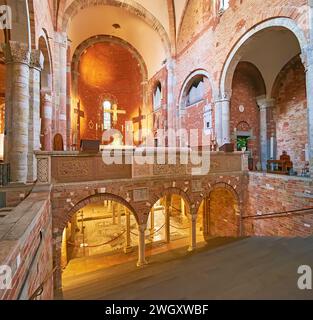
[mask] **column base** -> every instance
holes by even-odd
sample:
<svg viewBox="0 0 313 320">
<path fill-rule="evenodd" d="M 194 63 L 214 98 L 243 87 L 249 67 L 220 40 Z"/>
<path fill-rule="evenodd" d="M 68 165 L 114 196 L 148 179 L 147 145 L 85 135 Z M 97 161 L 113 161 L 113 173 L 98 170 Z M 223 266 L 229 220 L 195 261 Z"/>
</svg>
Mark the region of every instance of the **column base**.
<svg viewBox="0 0 313 320">
<path fill-rule="evenodd" d="M 137 267 L 141 268 L 149 264 L 148 263 L 145 259 L 144 262 L 142 262 L 138 261 L 137 263 Z"/>
<path fill-rule="evenodd" d="M 127 254 L 132 253 L 134 251 L 133 247 L 129 246 L 124 248 L 124 253 Z"/>
<path fill-rule="evenodd" d="M 196 247 L 192 247 L 190 245 L 187 251 L 190 252 L 194 252 L 196 249 Z"/>
</svg>

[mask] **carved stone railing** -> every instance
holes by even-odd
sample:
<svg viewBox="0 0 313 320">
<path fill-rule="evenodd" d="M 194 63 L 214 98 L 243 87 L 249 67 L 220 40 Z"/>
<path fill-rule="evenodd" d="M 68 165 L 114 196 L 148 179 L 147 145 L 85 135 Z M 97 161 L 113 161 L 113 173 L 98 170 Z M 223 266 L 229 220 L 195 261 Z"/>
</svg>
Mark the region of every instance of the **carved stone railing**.
<svg viewBox="0 0 313 320">
<path fill-rule="evenodd" d="M 246 155 L 240 152 L 231 153 L 217 152 L 198 154 L 192 156 L 197 156 L 201 164 L 195 164 L 190 157 L 189 151 L 166 151 L 165 155 L 164 162 L 159 163 L 161 155 L 157 154 L 155 150 L 151 150 L 140 153 L 133 150 L 122 150 L 120 153 L 122 161 L 118 164 L 109 164 L 103 160 L 102 153 L 92 154 L 73 152 L 36 152 L 38 167 L 38 174 L 37 183 L 41 184 L 60 183 L 69 183 L 110 180 L 139 178 L 177 176 L 201 175 L 248 171 L 248 163 Z M 139 162 L 136 157 L 142 155 L 150 159 L 147 165 Z M 205 169 L 201 172 L 198 170 L 201 166 Z M 152 156 L 154 160 L 151 160 Z"/>
</svg>

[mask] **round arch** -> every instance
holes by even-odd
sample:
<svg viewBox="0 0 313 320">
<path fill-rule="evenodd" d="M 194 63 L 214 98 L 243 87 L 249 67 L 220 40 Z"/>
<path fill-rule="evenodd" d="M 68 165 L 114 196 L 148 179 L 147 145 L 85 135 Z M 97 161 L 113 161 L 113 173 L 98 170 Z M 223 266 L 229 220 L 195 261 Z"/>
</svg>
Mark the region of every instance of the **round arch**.
<svg viewBox="0 0 313 320">
<path fill-rule="evenodd" d="M 126 41 L 118 37 L 107 35 L 97 35 L 87 39 L 78 46 L 75 51 L 72 60 L 72 71 L 74 71 L 74 74 L 77 74 L 79 63 L 80 58 L 84 51 L 93 45 L 101 42 L 117 44 L 127 49 L 137 60 L 140 66 L 141 72 L 143 76 L 143 82 L 148 81 L 148 73 L 146 65 L 143 58 L 137 50 L 130 44 Z"/>
<path fill-rule="evenodd" d="M 217 97 L 218 96 L 217 91 L 215 88 L 213 80 L 209 72 L 204 69 L 197 69 L 190 73 L 183 83 L 179 96 L 179 109 L 183 108 L 182 107 L 183 101 L 185 97 L 186 93 L 187 90 L 191 80 L 196 77 L 199 76 L 203 76 L 207 78 L 210 84 L 210 85 L 212 92 L 212 98 L 214 101 Z"/>
<path fill-rule="evenodd" d="M 53 90 L 53 83 L 52 79 L 53 75 L 53 68 L 52 59 L 51 48 L 48 39 L 47 34 L 44 29 L 43 29 L 38 39 L 37 43 L 38 51 L 39 49 L 42 53 L 44 57 L 44 66 L 42 71 L 42 75 L 47 78 L 45 79 L 44 80 L 46 88 L 42 88 L 45 89 L 49 89 L 50 92 L 54 91 Z"/>
<path fill-rule="evenodd" d="M 152 200 L 152 204 L 149 211 L 153 208 L 154 204 L 158 202 L 157 201 L 169 195 L 176 195 L 181 197 L 185 202 L 189 209 L 191 209 L 191 201 L 189 196 L 182 190 L 178 188 L 172 187 L 162 191 L 162 192 L 158 194 L 153 196 L 151 200 Z"/>
<path fill-rule="evenodd" d="M 226 60 L 224 64 L 220 80 L 220 96 L 222 97 L 231 92 L 233 75 L 242 55 L 241 50 L 244 44 L 246 44 L 254 35 L 263 30 L 275 27 L 282 28 L 286 29 L 292 32 L 298 40 L 301 52 L 304 52 L 307 45 L 307 40 L 303 32 L 294 20 L 284 17 L 280 17 L 278 18 L 270 19 L 259 24 L 253 27 L 239 39 L 232 49 L 228 55 Z"/>
<path fill-rule="evenodd" d="M 121 197 L 120 196 L 108 193 L 101 193 L 103 194 L 99 194 L 93 195 L 81 200 L 73 206 L 71 210 L 70 211 L 66 213 L 65 218 L 61 223 L 62 224 L 58 227 L 62 230 L 66 227 L 67 224 L 74 215 L 77 212 L 86 206 L 90 204 L 93 204 L 102 201 L 111 201 L 116 202 L 124 206 L 133 214 L 135 218 L 137 223 L 139 224 L 139 220 L 138 215 L 134 208 L 125 200 Z"/>
<path fill-rule="evenodd" d="M 135 15 L 145 22 L 148 25 L 159 35 L 164 47 L 167 57 L 170 58 L 171 56 L 171 45 L 169 37 L 166 31 L 160 21 L 141 5 L 133 0 L 99 0 L 95 3 L 90 1 L 80 0 L 74 0 L 71 4 L 66 10 L 64 14 L 63 19 L 59 18 L 59 29 L 66 33 L 68 27 L 69 21 L 81 10 L 92 6 L 99 5 L 97 6 L 106 5 L 113 6 L 122 8 Z"/>
</svg>

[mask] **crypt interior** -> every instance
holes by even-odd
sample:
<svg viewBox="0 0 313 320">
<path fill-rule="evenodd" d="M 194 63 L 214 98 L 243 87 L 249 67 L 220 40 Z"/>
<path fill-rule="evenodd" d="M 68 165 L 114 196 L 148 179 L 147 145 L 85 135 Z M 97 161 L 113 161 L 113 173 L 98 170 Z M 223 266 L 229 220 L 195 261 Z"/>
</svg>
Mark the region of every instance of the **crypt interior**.
<svg viewBox="0 0 313 320">
<path fill-rule="evenodd" d="M 1 11 L 0 50 L 0 266 L 9 266 L 13 287 L 0 289 L 0 300 L 104 299 L 293 299 L 313 299 L 312 291 L 297 290 L 297 267 L 313 262 L 313 1 L 296 0 L 0 0 Z M 198 168 L 207 163 L 207 170 Z M 194 163 L 196 153 L 200 162 Z"/>
</svg>

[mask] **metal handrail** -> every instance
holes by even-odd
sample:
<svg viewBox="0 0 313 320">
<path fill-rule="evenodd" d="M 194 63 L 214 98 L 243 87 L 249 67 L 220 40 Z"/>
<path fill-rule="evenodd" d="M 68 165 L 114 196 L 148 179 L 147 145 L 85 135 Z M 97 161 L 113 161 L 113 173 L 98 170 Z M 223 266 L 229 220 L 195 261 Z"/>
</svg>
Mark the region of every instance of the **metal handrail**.
<svg viewBox="0 0 313 320">
<path fill-rule="evenodd" d="M 58 267 L 54 267 L 54 269 L 48 273 L 44 280 L 40 285 L 34 292 L 30 297 L 29 300 L 34 300 L 38 297 L 43 293 L 44 286 L 50 279 L 55 272 L 56 272 L 57 268 Z"/>
<path fill-rule="evenodd" d="M 242 218 L 243 220 L 250 219 L 259 219 L 270 218 L 274 218 L 278 216 L 287 216 L 294 215 L 309 214 L 313 214 L 313 208 L 313 207 L 309 207 L 311 208 L 305 208 L 293 210 L 288 211 L 276 212 L 265 214 L 255 215 L 247 216 L 243 216 Z M 308 212 L 311 211 L 312 211 L 312 212 Z"/>
</svg>

